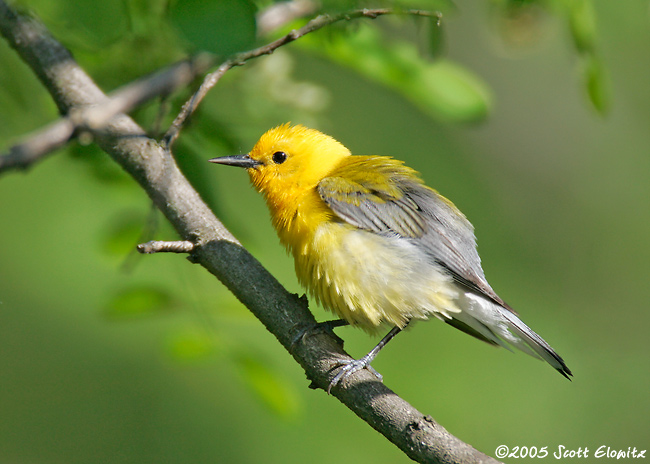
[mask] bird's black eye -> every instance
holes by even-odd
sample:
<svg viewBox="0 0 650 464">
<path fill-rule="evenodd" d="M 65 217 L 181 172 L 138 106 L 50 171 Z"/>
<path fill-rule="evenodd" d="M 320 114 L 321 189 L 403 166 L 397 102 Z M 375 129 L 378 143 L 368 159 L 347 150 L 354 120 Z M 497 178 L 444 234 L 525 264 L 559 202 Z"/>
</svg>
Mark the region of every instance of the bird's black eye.
<svg viewBox="0 0 650 464">
<path fill-rule="evenodd" d="M 287 157 L 287 153 L 280 151 L 273 153 L 272 158 L 273 162 L 277 164 L 281 164 L 286 161 Z"/>
</svg>

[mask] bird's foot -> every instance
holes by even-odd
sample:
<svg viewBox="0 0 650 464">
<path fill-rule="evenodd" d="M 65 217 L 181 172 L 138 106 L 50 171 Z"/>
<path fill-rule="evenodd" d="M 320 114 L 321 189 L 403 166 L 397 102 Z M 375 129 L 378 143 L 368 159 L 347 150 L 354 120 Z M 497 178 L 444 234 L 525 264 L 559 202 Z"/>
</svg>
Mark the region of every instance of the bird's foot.
<svg viewBox="0 0 650 464">
<path fill-rule="evenodd" d="M 331 381 L 327 389 L 327 393 L 330 394 L 332 388 L 348 377 L 352 374 L 364 368 L 369 371 L 381 382 L 383 378 L 382 375 L 373 368 L 370 363 L 374 358 L 374 356 L 369 356 L 369 354 L 360 359 L 343 362 L 339 365 L 343 366 Z"/>
<path fill-rule="evenodd" d="M 350 324 L 344 320 L 332 320 L 330 321 L 319 322 L 308 326 L 299 331 L 292 341 L 291 346 L 292 353 L 297 344 L 304 341 L 308 337 L 319 334 L 327 334 L 336 340 L 337 343 L 343 346 L 344 342 L 339 336 L 334 333 L 334 328 Z"/>
</svg>

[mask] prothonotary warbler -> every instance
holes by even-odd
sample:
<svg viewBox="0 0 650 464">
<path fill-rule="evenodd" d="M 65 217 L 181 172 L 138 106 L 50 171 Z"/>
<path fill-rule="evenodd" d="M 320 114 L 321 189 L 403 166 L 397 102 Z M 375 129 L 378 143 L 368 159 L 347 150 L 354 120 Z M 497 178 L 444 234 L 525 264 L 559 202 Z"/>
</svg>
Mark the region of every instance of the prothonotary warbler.
<svg viewBox="0 0 650 464">
<path fill-rule="evenodd" d="M 488 284 L 481 266 L 472 225 L 454 204 L 424 184 L 418 173 L 398 160 L 383 156 L 352 156 L 348 149 L 330 136 L 303 126 L 285 124 L 265 132 L 248 154 L 215 158 L 210 162 L 246 168 L 255 187 L 265 198 L 280 240 L 293 256 L 298 279 L 323 306 L 340 317 L 342 321 L 332 321 L 331 327 L 349 324 L 373 333 L 383 324 L 393 327 L 374 349 L 361 359 L 343 364 L 327 391 L 356 370 L 367 368 L 381 379 L 370 363 L 385 344 L 413 320 L 435 317 L 489 344 L 507 347 L 506 342 L 531 355 L 546 361 L 568 379 L 572 374 L 563 360 L 545 340 L 527 326 Z"/>
</svg>

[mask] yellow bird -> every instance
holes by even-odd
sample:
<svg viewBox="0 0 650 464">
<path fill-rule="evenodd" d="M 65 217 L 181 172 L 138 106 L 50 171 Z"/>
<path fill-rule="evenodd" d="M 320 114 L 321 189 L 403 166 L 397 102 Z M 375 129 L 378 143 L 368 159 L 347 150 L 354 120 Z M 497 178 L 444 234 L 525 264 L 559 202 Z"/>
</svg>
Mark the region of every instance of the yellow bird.
<svg viewBox="0 0 650 464">
<path fill-rule="evenodd" d="M 320 304 L 340 317 L 342 321 L 329 321 L 329 328 L 351 323 L 373 334 L 383 323 L 393 327 L 374 349 L 361 359 L 345 363 L 330 384 L 328 391 L 345 377 L 360 369 L 367 368 L 382 380 L 370 363 L 385 344 L 413 320 L 435 317 L 489 344 L 507 347 L 506 342 L 531 355 L 545 360 L 567 378 L 572 374 L 561 357 L 537 334 L 524 324 L 509 306 L 496 294 L 487 281 L 481 266 L 472 225 L 454 204 L 424 184 L 417 172 L 395 159 L 382 156 L 352 156 L 348 149 L 330 136 L 303 126 L 285 124 L 270 130 L 261 137 L 249 154 L 214 158 L 210 162 L 246 168 L 255 187 L 265 198 L 279 239 L 293 256 L 298 280 Z"/>
</svg>

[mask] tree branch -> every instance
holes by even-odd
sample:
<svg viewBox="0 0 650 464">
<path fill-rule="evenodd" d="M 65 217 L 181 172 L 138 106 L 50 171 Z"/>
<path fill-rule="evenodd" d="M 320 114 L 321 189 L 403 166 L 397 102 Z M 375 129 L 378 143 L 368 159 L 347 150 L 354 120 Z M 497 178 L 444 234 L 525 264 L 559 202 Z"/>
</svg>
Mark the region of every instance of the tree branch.
<svg viewBox="0 0 650 464">
<path fill-rule="evenodd" d="M 333 338 L 325 334 L 315 335 L 292 347 L 292 342 L 302 330 L 315 322 L 305 299 L 289 293 L 237 241 L 221 224 L 181 173 L 169 152 L 154 140 L 148 138 L 140 127 L 127 115 L 116 115 L 100 130 L 90 129 L 97 143 L 138 182 L 183 238 L 193 243 L 192 258 L 223 282 L 262 322 L 304 369 L 314 388 L 326 388 L 333 377 L 332 370 L 340 360 L 349 358 Z M 432 419 L 422 414 L 376 379 L 366 370 L 361 370 L 333 390 L 333 395 L 417 462 L 448 463 L 497 463 L 493 459 L 479 452 L 450 434 Z M 0 31 L 38 76 L 64 114 L 77 107 L 103 104 L 107 98 L 91 79 L 77 64 L 66 49 L 50 35 L 42 24 L 32 18 L 18 15 L 0 0 Z"/>
<path fill-rule="evenodd" d="M 128 112 L 151 99 L 168 93 L 191 82 L 195 77 L 205 72 L 213 62 L 212 58 L 204 54 L 189 60 L 185 60 L 129 84 L 113 92 L 102 103 L 92 106 L 71 107 L 67 115 L 30 135 L 26 136 L 23 141 L 10 148 L 8 153 L 0 155 L 0 173 L 13 169 L 25 169 L 60 147 L 64 146 L 76 133 L 86 130 L 100 130 L 115 116 Z"/>
<path fill-rule="evenodd" d="M 150 241 L 139 245 L 137 247 L 138 252 L 145 254 L 149 254 L 165 252 L 174 253 L 191 253 L 195 247 L 194 243 L 187 241 Z"/>
</svg>

